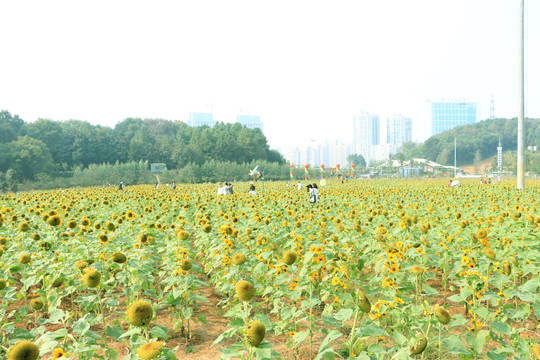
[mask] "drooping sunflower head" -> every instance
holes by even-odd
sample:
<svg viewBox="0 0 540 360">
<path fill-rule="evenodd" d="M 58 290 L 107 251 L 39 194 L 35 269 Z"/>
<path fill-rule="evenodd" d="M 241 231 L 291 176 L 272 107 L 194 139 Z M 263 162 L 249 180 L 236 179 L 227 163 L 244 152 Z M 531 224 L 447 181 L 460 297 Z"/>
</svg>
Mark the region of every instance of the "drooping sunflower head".
<svg viewBox="0 0 540 360">
<path fill-rule="evenodd" d="M 250 345 L 256 347 L 262 342 L 264 338 L 266 333 L 266 329 L 262 322 L 258 321 L 251 321 L 246 327 L 245 331 L 246 333 L 246 337 Z"/>
<path fill-rule="evenodd" d="M 484 252 L 489 259 L 494 260 L 496 258 L 496 254 L 493 249 L 489 248 L 486 248 Z"/>
<path fill-rule="evenodd" d="M 248 281 L 244 280 L 240 280 L 236 285 L 235 290 L 236 293 L 239 298 L 243 301 L 249 301 L 254 297 L 256 290 L 253 284 Z"/>
<path fill-rule="evenodd" d="M 37 311 L 42 309 L 44 305 L 43 301 L 41 299 L 37 298 L 35 299 L 33 299 L 30 303 L 30 307 L 35 310 Z"/>
<path fill-rule="evenodd" d="M 64 281 L 63 278 L 59 277 L 60 278 L 57 278 L 53 281 L 51 285 L 56 288 L 62 286 Z"/>
<path fill-rule="evenodd" d="M 449 312 L 445 309 L 436 305 L 433 311 L 437 318 L 439 322 L 440 322 L 443 324 L 447 324 L 450 322 L 451 318 L 451 316 Z"/>
<path fill-rule="evenodd" d="M 188 259 L 183 259 L 181 262 L 180 266 L 182 270 L 187 271 L 191 269 L 192 267 L 192 262 Z"/>
<path fill-rule="evenodd" d="M 22 232 L 28 232 L 30 229 L 30 224 L 29 226 L 28 222 L 24 221 L 25 222 L 21 222 L 18 226 L 18 230 Z"/>
<path fill-rule="evenodd" d="M 31 256 L 29 254 L 25 253 L 22 253 L 19 258 L 19 262 L 22 264 L 26 264 L 30 263 L 31 259 Z"/>
<path fill-rule="evenodd" d="M 112 260 L 113 262 L 121 264 L 121 263 L 125 263 L 127 259 L 125 255 L 123 253 L 117 252 L 112 255 Z"/>
<path fill-rule="evenodd" d="M 236 253 L 232 258 L 232 262 L 236 265 L 241 265 L 245 263 L 246 259 L 245 255 L 241 253 Z"/>
<path fill-rule="evenodd" d="M 139 300 L 134 302 L 128 307 L 127 312 L 128 319 L 131 324 L 135 326 L 139 326 L 143 327 L 149 325 L 153 317 L 153 311 L 152 306 L 148 302 L 143 300 Z"/>
<path fill-rule="evenodd" d="M 49 216 L 47 219 L 47 223 L 51 226 L 60 226 L 62 223 L 61 217 L 58 215 L 52 215 L 54 216 Z"/>
<path fill-rule="evenodd" d="M 295 252 L 291 251 L 287 250 L 289 251 L 285 251 L 283 255 L 283 262 L 288 265 L 291 265 L 295 263 L 297 258 L 297 256 Z"/>
<path fill-rule="evenodd" d="M 36 345 L 29 341 L 21 341 L 12 348 L 9 353 L 8 360 L 36 360 L 39 356 L 39 349 Z"/>
<path fill-rule="evenodd" d="M 177 230 L 177 236 L 179 240 L 185 240 L 189 239 L 189 233 L 186 231 L 182 229 L 181 228 L 178 232 Z"/>
<path fill-rule="evenodd" d="M 87 270 L 83 277 L 83 282 L 84 280 L 85 285 L 91 288 L 97 287 L 100 283 L 101 275 L 97 270 L 92 268 Z"/>
<path fill-rule="evenodd" d="M 203 228 L 202 228 L 205 233 L 210 233 L 212 229 L 212 226 L 211 225 L 207 223 L 208 224 L 203 225 Z"/>
<path fill-rule="evenodd" d="M 362 311 L 366 313 L 369 313 L 371 309 L 371 305 L 369 300 L 365 294 L 364 292 L 359 290 L 357 293 L 358 295 L 359 302 L 359 306 Z"/>
<path fill-rule="evenodd" d="M 156 342 L 152 342 L 146 343 L 140 346 L 137 352 L 138 356 L 142 359 L 145 360 L 154 359 L 158 357 L 162 351 L 163 349 L 163 342 L 159 341 L 154 341 Z"/>
</svg>

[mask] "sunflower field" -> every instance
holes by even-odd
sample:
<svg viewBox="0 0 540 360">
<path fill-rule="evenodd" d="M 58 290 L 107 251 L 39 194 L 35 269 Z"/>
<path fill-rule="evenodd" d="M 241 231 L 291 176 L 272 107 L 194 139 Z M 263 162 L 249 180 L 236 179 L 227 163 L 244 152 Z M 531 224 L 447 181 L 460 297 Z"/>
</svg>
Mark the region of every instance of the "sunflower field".
<svg viewBox="0 0 540 360">
<path fill-rule="evenodd" d="M 531 182 L 520 192 L 511 181 L 488 185 L 464 181 L 459 189 L 446 186 L 446 181 L 371 180 L 343 183 L 330 181 L 319 190 L 320 202 L 311 205 L 307 191 L 286 186 L 284 182 L 267 182 L 257 195 L 248 194 L 249 183 L 236 183 L 236 195 L 217 196 L 215 184 L 183 184 L 176 187 L 132 186 L 123 191 L 113 188 L 81 188 L 0 195 L 0 359 L 11 359 L 477 359 L 540 359 L 540 182 Z"/>
</svg>

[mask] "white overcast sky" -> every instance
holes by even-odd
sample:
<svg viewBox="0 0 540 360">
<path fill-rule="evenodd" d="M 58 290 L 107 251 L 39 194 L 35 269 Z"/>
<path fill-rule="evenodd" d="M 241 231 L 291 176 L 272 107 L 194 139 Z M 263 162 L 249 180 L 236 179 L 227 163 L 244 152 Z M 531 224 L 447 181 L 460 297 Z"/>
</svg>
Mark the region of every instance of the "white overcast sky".
<svg viewBox="0 0 540 360">
<path fill-rule="evenodd" d="M 352 139 L 352 117 L 361 110 L 381 114 L 381 128 L 385 127 L 386 116 L 399 113 L 413 118 L 413 139 L 424 141 L 430 134 L 429 99 L 467 98 L 481 103 L 481 119 L 489 118 L 490 96 L 494 96 L 496 117 L 516 117 L 518 113 L 519 25 L 519 0 L 367 0 L 345 1 L 250 0 L 100 1 L 19 1 L 0 1 L 0 109 L 9 111 L 27 121 L 45 118 L 56 120 L 77 119 L 112 127 L 127 117 L 158 118 L 186 121 L 190 111 L 213 111 L 217 121 L 232 122 L 240 111 L 261 116 L 271 146 L 284 148 L 316 141 L 339 139 L 349 143 Z M 540 0 L 526 0 L 526 116 L 540 118 Z"/>
</svg>

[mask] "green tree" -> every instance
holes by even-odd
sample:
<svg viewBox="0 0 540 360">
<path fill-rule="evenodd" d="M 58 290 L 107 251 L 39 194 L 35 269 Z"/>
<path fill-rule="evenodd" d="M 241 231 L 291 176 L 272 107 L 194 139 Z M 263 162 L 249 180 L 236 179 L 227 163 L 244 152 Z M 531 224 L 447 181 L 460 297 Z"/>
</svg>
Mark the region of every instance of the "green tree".
<svg viewBox="0 0 540 360">
<path fill-rule="evenodd" d="M 16 140 L 19 135 L 21 135 L 21 129 L 25 122 L 16 115 L 12 116 L 8 111 L 2 110 L 0 113 L 0 143 L 7 143 Z"/>
<path fill-rule="evenodd" d="M 357 166 L 365 168 L 366 166 L 366 162 L 362 154 L 351 154 L 347 156 L 347 161 L 349 164 L 353 164 L 356 166 Z"/>
<path fill-rule="evenodd" d="M 11 142 L 11 152 L 13 167 L 17 174 L 23 179 L 33 180 L 36 174 L 41 173 L 50 174 L 53 170 L 53 159 L 46 145 L 41 141 L 28 136 L 18 137 L 16 141 Z"/>
</svg>

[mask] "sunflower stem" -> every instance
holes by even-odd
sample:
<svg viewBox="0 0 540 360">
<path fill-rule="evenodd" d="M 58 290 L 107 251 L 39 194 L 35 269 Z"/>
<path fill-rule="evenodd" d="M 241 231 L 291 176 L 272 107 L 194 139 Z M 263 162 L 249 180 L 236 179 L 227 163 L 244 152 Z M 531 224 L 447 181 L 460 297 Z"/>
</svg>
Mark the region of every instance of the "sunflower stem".
<svg viewBox="0 0 540 360">
<path fill-rule="evenodd" d="M 103 335 L 105 343 L 105 348 L 107 348 L 108 341 L 107 336 L 106 326 L 105 317 L 105 310 L 103 304 L 103 300 L 101 296 L 101 292 L 99 288 L 96 288 L 97 296 L 98 294 L 99 304 L 102 319 Z"/>
</svg>

